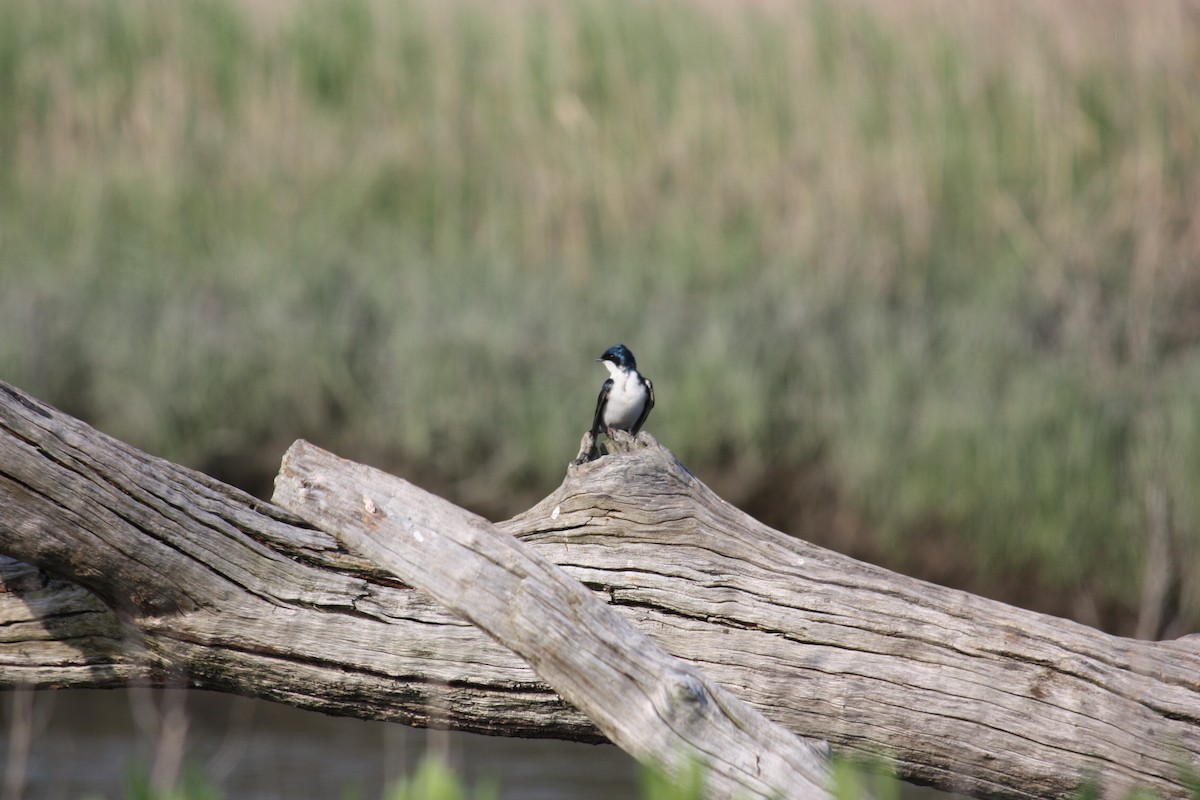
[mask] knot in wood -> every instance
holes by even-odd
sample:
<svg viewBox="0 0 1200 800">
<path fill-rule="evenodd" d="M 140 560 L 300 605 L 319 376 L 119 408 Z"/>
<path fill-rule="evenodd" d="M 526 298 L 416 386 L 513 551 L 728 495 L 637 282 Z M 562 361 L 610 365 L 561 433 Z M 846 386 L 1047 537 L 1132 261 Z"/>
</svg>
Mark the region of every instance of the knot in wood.
<svg viewBox="0 0 1200 800">
<path fill-rule="evenodd" d="M 671 670 L 664 676 L 663 691 L 663 699 L 669 709 L 681 711 L 688 714 L 696 714 L 703 713 L 711 703 L 712 697 L 703 681 L 696 674 L 682 670 Z"/>
</svg>

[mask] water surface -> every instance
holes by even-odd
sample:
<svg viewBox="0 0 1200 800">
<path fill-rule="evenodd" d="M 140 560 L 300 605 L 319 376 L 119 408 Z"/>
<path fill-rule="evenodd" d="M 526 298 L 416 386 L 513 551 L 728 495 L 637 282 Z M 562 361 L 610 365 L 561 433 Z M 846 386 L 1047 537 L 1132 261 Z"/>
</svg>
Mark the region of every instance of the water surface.
<svg viewBox="0 0 1200 800">
<path fill-rule="evenodd" d="M 335 717 L 282 705 L 206 691 L 72 690 L 34 692 L 31 704 L 6 693 L 0 741 L 6 777 L 23 768 L 26 776 L 20 798 L 35 800 L 127 797 L 131 771 L 148 773 L 172 760 L 181 750 L 170 743 L 182 740 L 183 763 L 202 771 L 226 798 L 253 800 L 356 797 L 368 800 L 380 797 L 385 784 L 408 773 L 422 756 L 431 751 L 444 756 L 457 772 L 471 780 L 488 775 L 499 781 L 500 797 L 509 800 L 595 800 L 636 796 L 637 763 L 614 746 L 484 736 L 457 732 L 419 730 L 396 724 Z M 11 761 L 18 718 L 32 719 L 30 746 L 20 765 Z M 33 714 L 18 715 L 22 702 Z"/>
</svg>

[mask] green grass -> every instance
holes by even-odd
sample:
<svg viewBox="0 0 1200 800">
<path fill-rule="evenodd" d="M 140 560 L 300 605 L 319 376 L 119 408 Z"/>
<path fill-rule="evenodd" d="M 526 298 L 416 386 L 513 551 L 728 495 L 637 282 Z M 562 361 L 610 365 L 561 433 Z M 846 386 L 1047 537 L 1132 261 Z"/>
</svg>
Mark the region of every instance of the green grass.
<svg viewBox="0 0 1200 800">
<path fill-rule="evenodd" d="M 0 4 L 0 376 L 152 452 L 261 487 L 286 444 L 299 435 L 423 479 L 480 508 L 508 513 L 556 485 L 588 421 L 602 373 L 590 360 L 614 341 L 629 343 L 656 384 L 659 403 L 648 428 L 702 475 L 761 475 L 772 466 L 816 464 L 897 565 L 920 564 L 914 533 L 935 530 L 964 566 L 988 576 L 1019 576 L 1130 615 L 1139 603 L 1149 488 L 1166 488 L 1187 626 L 1200 624 L 1200 403 L 1200 227 L 1200 111 L 1192 89 L 1200 35 L 1180 5 L 1106 6 L 1083 16 L 1043 6 L 915 4 L 901 13 L 884 2 L 725 5 L 681 1 L 522 3 L 499 15 L 483 2 L 418 2 L 54 1 Z"/>
<path fill-rule="evenodd" d="M 426 756 L 419 763 L 411 775 L 398 781 L 387 789 L 384 794 L 384 800 L 495 800 L 498 796 L 498 784 L 494 781 L 481 781 L 469 789 L 466 779 L 460 777 L 443 762 L 431 756 Z"/>
<path fill-rule="evenodd" d="M 435 755 L 424 755 L 410 774 L 385 787 L 382 800 L 495 800 L 499 795 L 499 782 L 486 776 L 473 784 Z M 829 793 L 836 800 L 898 800 L 914 787 L 900 781 L 886 758 L 860 755 L 853 757 L 835 757 L 831 760 Z M 673 776 L 662 769 L 643 765 L 639 770 L 638 795 L 643 800 L 700 800 L 704 799 L 708 769 L 692 761 Z M 212 780 L 196 769 L 187 769 L 175 788 L 164 791 L 155 790 L 143 772 L 137 771 L 131 776 L 128 795 L 132 800 L 220 800 L 222 793 Z M 1094 800 L 1103 796 L 1103 787 L 1094 780 L 1084 780 L 1072 794 L 1077 800 Z M 1180 770 L 1191 797 L 1200 799 L 1200 791 L 1193 769 L 1182 764 Z M 1149 789 L 1138 787 L 1127 792 L 1127 800 L 1153 800 L 1159 796 Z M 344 798 L 359 797 L 357 790 L 349 788 L 343 793 Z"/>
</svg>

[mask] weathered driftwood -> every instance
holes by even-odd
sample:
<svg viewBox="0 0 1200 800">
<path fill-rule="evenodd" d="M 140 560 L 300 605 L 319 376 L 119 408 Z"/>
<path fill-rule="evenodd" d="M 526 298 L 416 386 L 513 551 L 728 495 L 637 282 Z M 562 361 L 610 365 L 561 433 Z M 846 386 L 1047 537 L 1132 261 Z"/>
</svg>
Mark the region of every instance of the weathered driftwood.
<svg viewBox="0 0 1200 800">
<path fill-rule="evenodd" d="M 403 480 L 348 461 L 301 441 L 289 448 L 276 484 L 274 501 L 330 531 L 355 552 L 426 593 L 521 656 L 552 687 L 595 722 L 607 737 L 641 761 L 678 768 L 677 758 L 707 764 L 710 789 L 718 798 L 738 795 L 814 798 L 826 796 L 828 754 L 766 719 L 694 667 L 669 654 L 626 621 L 587 588 L 489 522 Z"/>
<path fill-rule="evenodd" d="M 915 580 L 860 563 L 771 530 L 721 501 L 648 438 L 648 446 L 572 467 L 560 489 L 530 511 L 500 525 L 595 591 L 669 652 L 697 664 L 707 675 L 794 733 L 893 757 L 903 777 L 984 796 L 1065 797 L 1085 778 L 1098 778 L 1107 797 L 1124 797 L 1130 786 L 1147 786 L 1171 798 L 1188 796 L 1179 766 L 1200 767 L 1200 642 L 1196 636 L 1163 643 L 1132 641 Z M 561 701 L 521 660 L 467 623 L 281 509 L 112 439 L 0 383 L 0 552 L 73 580 L 119 616 L 67 584 L 0 561 L 0 623 L 0 685 L 85 686 L 185 674 L 192 683 L 337 713 L 492 733 L 598 740 L 601 736 L 583 715 Z"/>
</svg>

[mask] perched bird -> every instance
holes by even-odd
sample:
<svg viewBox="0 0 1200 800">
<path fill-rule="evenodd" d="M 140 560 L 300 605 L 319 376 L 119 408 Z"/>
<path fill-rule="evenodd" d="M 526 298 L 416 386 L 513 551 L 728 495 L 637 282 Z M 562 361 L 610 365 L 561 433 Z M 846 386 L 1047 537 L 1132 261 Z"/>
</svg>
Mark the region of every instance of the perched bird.
<svg viewBox="0 0 1200 800">
<path fill-rule="evenodd" d="M 635 358 L 632 352 L 622 344 L 617 344 L 608 349 L 597 361 L 603 363 L 610 373 L 599 394 L 592 429 L 593 437 L 604 431 L 611 437 L 614 430 L 622 430 L 636 435 L 646 420 L 655 403 L 652 383 L 638 372 Z"/>
</svg>

